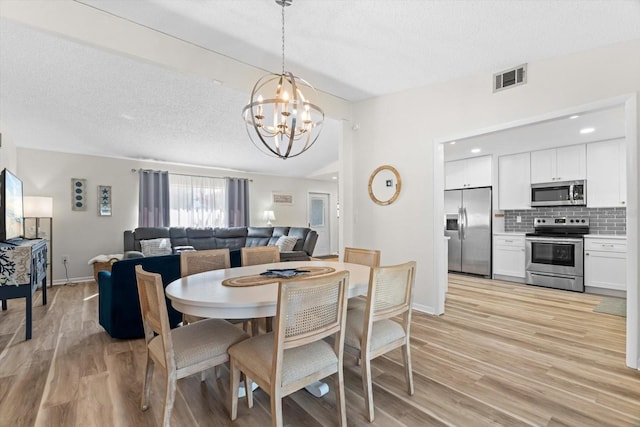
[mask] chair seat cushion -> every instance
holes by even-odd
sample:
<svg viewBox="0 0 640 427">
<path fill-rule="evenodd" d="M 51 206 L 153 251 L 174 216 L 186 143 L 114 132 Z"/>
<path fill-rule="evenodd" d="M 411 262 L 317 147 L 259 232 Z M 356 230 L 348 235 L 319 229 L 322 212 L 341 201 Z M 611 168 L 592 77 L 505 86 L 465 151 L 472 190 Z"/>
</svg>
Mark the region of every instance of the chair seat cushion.
<svg viewBox="0 0 640 427">
<path fill-rule="evenodd" d="M 361 310 L 365 310 L 366 308 L 367 301 L 365 297 L 361 296 L 356 297 L 351 298 L 348 300 L 347 309 L 350 310 L 356 309 Z"/>
<path fill-rule="evenodd" d="M 298 347 L 285 350 L 282 370 L 282 387 L 315 372 L 331 366 L 337 366 L 338 360 L 331 344 L 321 340 Z M 233 346 L 229 350 L 229 355 L 244 365 L 250 367 L 261 380 L 270 384 L 274 344 L 274 333 L 267 333 L 249 339 Z"/>
<path fill-rule="evenodd" d="M 245 332 L 222 319 L 207 319 L 171 330 L 175 358 L 176 368 L 179 369 L 189 366 L 226 354 L 229 347 L 249 337 Z M 164 360 L 164 352 L 161 337 L 156 335 L 149 344 L 149 350 L 159 360 Z"/>
<path fill-rule="evenodd" d="M 394 341 L 405 337 L 405 332 L 401 324 L 392 320 L 385 319 L 374 322 L 371 336 L 370 345 L 372 352 Z M 345 345 L 361 350 L 361 341 L 363 333 L 365 316 L 365 310 L 354 308 L 347 311 L 346 327 L 345 332 Z"/>
</svg>

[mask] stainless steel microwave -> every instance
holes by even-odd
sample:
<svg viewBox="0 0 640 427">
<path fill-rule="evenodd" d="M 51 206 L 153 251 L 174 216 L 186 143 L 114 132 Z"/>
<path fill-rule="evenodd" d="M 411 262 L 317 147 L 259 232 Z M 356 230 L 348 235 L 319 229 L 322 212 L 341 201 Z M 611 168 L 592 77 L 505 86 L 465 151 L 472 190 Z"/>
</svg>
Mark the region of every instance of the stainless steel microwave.
<svg viewBox="0 0 640 427">
<path fill-rule="evenodd" d="M 531 185 L 531 207 L 552 206 L 582 206 L 586 205 L 586 180 L 577 180 L 575 181 L 570 181 L 546 183 L 534 184 Z"/>
</svg>

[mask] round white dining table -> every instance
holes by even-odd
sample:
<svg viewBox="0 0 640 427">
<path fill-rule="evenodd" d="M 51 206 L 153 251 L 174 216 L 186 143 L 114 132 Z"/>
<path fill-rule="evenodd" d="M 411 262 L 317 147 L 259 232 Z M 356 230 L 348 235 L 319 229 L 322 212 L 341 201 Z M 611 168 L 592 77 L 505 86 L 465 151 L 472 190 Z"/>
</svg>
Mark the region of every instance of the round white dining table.
<svg viewBox="0 0 640 427">
<path fill-rule="evenodd" d="M 275 316 L 277 303 L 279 279 L 274 278 L 272 283 L 250 286 L 235 287 L 223 285 L 222 282 L 227 279 L 256 275 L 271 269 L 283 269 L 311 267 L 330 267 L 338 271 L 346 270 L 350 272 L 348 294 L 349 298 L 359 295 L 367 295 L 370 267 L 357 264 L 327 261 L 294 261 L 248 266 L 204 272 L 180 278 L 170 283 L 165 289 L 166 296 L 170 299 L 174 308 L 183 313 L 200 317 L 234 319 L 257 318 Z M 287 280 L 303 279 L 304 275 L 296 278 Z"/>
</svg>

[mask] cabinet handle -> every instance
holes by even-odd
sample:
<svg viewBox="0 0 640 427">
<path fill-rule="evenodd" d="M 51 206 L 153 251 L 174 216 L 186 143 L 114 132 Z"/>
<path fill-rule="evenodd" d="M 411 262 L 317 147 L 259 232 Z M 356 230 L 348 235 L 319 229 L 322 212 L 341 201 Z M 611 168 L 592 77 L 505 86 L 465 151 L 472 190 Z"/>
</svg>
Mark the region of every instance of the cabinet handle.
<svg viewBox="0 0 640 427">
<path fill-rule="evenodd" d="M 621 204 L 625 204 L 625 201 L 622 201 Z"/>
<path fill-rule="evenodd" d="M 585 256 L 589 256 L 590 255 L 587 251 L 587 253 L 585 253 Z"/>
<path fill-rule="evenodd" d="M 556 178 L 554 177 L 552 177 L 552 180 L 556 180 Z"/>
<path fill-rule="evenodd" d="M 510 240 L 506 240 L 503 242 L 507 243 L 511 243 L 514 241 Z"/>
<path fill-rule="evenodd" d="M 557 180 L 561 180 L 563 178 L 561 177 L 557 177 Z"/>
</svg>

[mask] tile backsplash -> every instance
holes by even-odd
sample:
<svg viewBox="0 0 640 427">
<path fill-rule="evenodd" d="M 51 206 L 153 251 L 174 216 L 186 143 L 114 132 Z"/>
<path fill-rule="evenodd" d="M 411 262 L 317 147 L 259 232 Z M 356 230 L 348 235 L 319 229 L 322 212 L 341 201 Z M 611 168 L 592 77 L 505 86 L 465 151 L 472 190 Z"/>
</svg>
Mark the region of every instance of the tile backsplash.
<svg viewBox="0 0 640 427">
<path fill-rule="evenodd" d="M 589 218 L 590 224 L 590 234 L 626 235 L 626 208 L 597 208 L 575 207 L 548 207 L 524 210 L 505 210 L 505 232 L 533 232 L 533 219 L 536 217 L 580 217 Z M 516 223 L 517 216 L 521 216 L 521 223 Z"/>
</svg>

